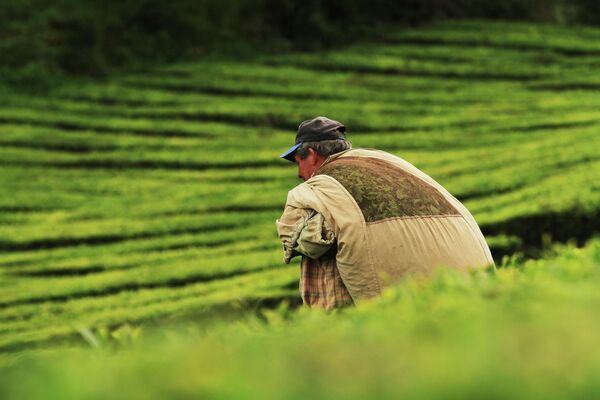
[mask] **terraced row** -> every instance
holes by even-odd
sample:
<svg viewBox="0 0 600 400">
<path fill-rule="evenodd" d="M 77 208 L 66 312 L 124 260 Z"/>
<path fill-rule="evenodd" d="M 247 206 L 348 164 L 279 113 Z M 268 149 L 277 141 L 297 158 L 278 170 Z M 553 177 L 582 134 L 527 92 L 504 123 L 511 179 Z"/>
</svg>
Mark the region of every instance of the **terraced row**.
<svg viewBox="0 0 600 400">
<path fill-rule="evenodd" d="M 0 99 L 0 171 L 0 269 L 0 350 L 13 352 L 78 340 L 78 328 L 115 328 L 127 322 L 152 323 L 173 316 L 197 317 L 215 310 L 248 307 L 261 299 L 294 298 L 297 268 L 283 268 L 273 222 L 280 213 L 287 191 L 298 182 L 294 168 L 276 156 L 291 143 L 298 122 L 319 114 L 344 121 L 355 147 L 374 147 L 395 153 L 423 169 L 465 202 L 480 224 L 498 259 L 519 249 L 533 256 L 549 239 L 583 241 L 598 234 L 600 202 L 600 134 L 600 99 L 594 91 L 600 83 L 595 67 L 600 61 L 600 30 L 503 23 L 449 22 L 426 28 L 389 32 L 378 45 L 366 44 L 334 52 L 262 56 L 244 63 L 228 60 L 173 65 L 145 74 L 120 76 L 103 83 L 68 83 L 45 98 L 15 95 Z"/>
</svg>

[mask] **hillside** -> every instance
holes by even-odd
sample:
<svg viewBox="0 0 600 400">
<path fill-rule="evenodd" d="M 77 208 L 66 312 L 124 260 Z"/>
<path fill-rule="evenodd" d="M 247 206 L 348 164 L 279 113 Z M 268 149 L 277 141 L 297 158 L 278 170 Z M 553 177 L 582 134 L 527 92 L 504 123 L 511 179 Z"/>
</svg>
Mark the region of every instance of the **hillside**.
<svg viewBox="0 0 600 400">
<path fill-rule="evenodd" d="M 207 329 L 197 324 L 179 324 L 150 334 L 139 327 L 127 325 L 109 335 L 106 331 L 83 333 L 93 350 L 58 349 L 52 355 L 38 354 L 36 358 L 4 371 L 0 378 L 0 394 L 4 398 L 77 399 L 84 398 L 139 399 L 188 398 L 274 398 L 297 399 L 329 397 L 356 399 L 413 397 L 418 398 L 535 398 L 554 399 L 594 397 L 599 388 L 600 366 L 596 343 L 600 322 L 597 310 L 600 305 L 600 241 L 595 240 L 584 249 L 561 249 L 558 256 L 466 277 L 442 270 L 428 282 L 408 281 L 387 291 L 381 299 L 333 315 L 306 309 L 291 313 L 285 306 L 236 323 L 225 322 Z"/>
<path fill-rule="evenodd" d="M 104 82 L 67 83 L 48 95 L 36 97 L 13 94 L 0 98 L 0 271 L 0 359 L 11 361 L 30 351 L 85 343 L 83 332 L 114 331 L 125 325 L 162 325 L 166 321 L 199 320 L 220 315 L 242 315 L 286 299 L 297 303 L 298 265 L 284 266 L 273 222 L 280 214 L 288 190 L 298 183 L 295 168 L 276 157 L 292 143 L 298 123 L 321 114 L 344 122 L 355 147 L 374 147 L 394 153 L 421 168 L 464 202 L 481 226 L 499 264 L 503 256 L 518 252 L 527 257 L 540 257 L 551 242 L 573 240 L 581 245 L 598 233 L 600 202 L 600 97 L 596 94 L 600 86 L 600 29 L 555 27 L 533 23 L 444 22 L 426 28 L 391 31 L 376 44 L 366 43 L 337 51 L 261 56 L 242 62 L 229 60 L 196 62 L 153 69 L 145 74 L 116 76 Z"/>
</svg>

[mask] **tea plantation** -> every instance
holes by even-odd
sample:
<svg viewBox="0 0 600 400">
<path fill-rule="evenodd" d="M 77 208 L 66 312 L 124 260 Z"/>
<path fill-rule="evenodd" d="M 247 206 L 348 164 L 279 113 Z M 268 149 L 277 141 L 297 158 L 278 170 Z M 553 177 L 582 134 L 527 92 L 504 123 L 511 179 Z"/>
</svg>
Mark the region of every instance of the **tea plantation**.
<svg viewBox="0 0 600 400">
<path fill-rule="evenodd" d="M 297 399 L 330 397 L 355 399 L 412 397 L 417 398 L 542 398 L 546 399 L 593 398 L 600 388 L 600 354 L 596 345 L 600 324 L 597 311 L 600 306 L 600 243 L 597 239 L 584 249 L 563 249 L 560 256 L 499 269 L 495 274 L 486 273 L 465 277 L 442 270 L 429 281 L 420 283 L 410 281 L 389 290 L 381 299 L 333 314 L 303 309 L 294 313 L 285 307 L 263 312 L 262 317 L 217 324 L 207 330 L 197 324 L 181 324 L 148 334 L 139 326 L 125 325 L 110 334 L 104 330 L 83 333 L 93 349 L 59 348 L 52 354 L 38 354 L 36 359 L 6 370 L 0 377 L 0 389 L 6 398 L 77 399 L 240 398 L 268 398 Z"/>
<path fill-rule="evenodd" d="M 589 310 L 598 305 L 598 241 L 588 242 L 598 234 L 600 198 L 600 29 L 519 23 L 463 21 L 389 32 L 374 43 L 363 43 L 335 51 L 257 56 L 244 62 L 212 58 L 196 62 L 148 68 L 147 72 L 115 76 L 104 82 L 68 82 L 46 95 L 1 94 L 0 108 L 0 364 L 10 368 L 5 393 L 20 393 L 19 379 L 25 379 L 19 360 L 61 354 L 67 361 L 58 380 L 51 370 L 56 358 L 36 369 L 38 381 L 50 398 L 86 397 L 103 378 L 97 371 L 116 368 L 133 382 L 129 392 L 113 392 L 109 383 L 104 398 L 144 392 L 144 374 L 166 374 L 172 385 L 162 395 L 201 393 L 243 396 L 260 377 L 255 395 L 268 396 L 288 390 L 291 397 L 325 394 L 358 397 L 378 386 L 381 396 L 491 394 L 483 383 L 520 382 L 528 395 L 552 393 L 551 387 L 535 387 L 558 376 L 579 381 L 582 394 L 597 387 L 598 364 L 584 346 L 596 344 L 585 332 L 598 333 L 600 318 Z M 343 122 L 355 147 L 373 147 L 393 153 L 423 169 L 464 203 L 480 224 L 501 270 L 468 279 L 441 274 L 423 287 L 407 281 L 378 301 L 331 316 L 303 311 L 259 311 L 284 301 L 297 305 L 298 265 L 284 266 L 274 221 L 280 215 L 288 190 L 299 183 L 295 167 L 277 157 L 292 143 L 298 123 L 321 114 Z M 181 335 L 181 341 L 153 339 L 113 355 L 84 349 L 66 358 L 74 346 L 112 349 L 119 336 L 194 321 L 209 331 Z M 547 257 L 554 242 L 566 242 L 587 248 L 559 250 L 565 254 L 523 265 L 521 259 Z M 223 322 L 257 314 L 275 323 L 264 326 L 255 319 L 239 324 Z M 326 380 L 344 381 L 355 376 L 344 389 L 329 391 Z M 566 337 L 569 322 L 577 334 L 559 349 L 553 341 Z M 504 386 L 497 396 L 514 395 L 513 386 Z M 79 369 L 92 354 L 95 358 L 85 371 Z M 220 385 L 235 378 L 241 386 Z M 589 367 L 590 376 L 574 373 Z"/>
</svg>

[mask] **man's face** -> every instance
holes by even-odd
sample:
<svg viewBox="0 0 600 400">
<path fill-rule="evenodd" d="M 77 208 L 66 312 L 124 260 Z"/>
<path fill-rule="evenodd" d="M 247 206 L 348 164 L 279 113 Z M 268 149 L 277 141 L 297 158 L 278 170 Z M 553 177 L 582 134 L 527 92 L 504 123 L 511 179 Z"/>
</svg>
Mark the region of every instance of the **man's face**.
<svg viewBox="0 0 600 400">
<path fill-rule="evenodd" d="M 316 171 L 318 170 L 325 160 L 325 157 L 320 156 L 313 148 L 309 148 L 307 157 L 304 159 L 302 159 L 297 152 L 294 157 L 297 165 L 298 165 L 298 177 L 305 181 L 311 178 Z"/>
<path fill-rule="evenodd" d="M 294 157 L 298 166 L 298 178 L 299 178 L 305 181 L 309 179 L 311 176 L 312 172 L 313 171 L 309 172 L 310 168 L 310 165 L 308 161 L 308 157 L 305 159 L 301 159 L 298 153 Z"/>
</svg>

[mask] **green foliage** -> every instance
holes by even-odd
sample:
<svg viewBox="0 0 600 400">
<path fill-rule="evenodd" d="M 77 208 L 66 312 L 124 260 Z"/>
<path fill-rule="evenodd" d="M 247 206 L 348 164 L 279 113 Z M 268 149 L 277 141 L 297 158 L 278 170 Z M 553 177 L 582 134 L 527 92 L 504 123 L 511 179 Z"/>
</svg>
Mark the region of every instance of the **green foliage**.
<svg viewBox="0 0 600 400">
<path fill-rule="evenodd" d="M 289 309 L 263 312 L 260 318 L 279 328 L 264 328 L 267 336 L 312 319 L 325 327 L 334 319 L 333 333 L 354 344 L 379 338 L 376 327 L 406 313 L 410 327 L 428 337 L 437 325 L 427 317 L 437 297 L 457 306 L 446 310 L 459 319 L 491 324 L 480 333 L 491 339 L 500 322 L 515 325 L 508 312 L 529 306 L 526 288 L 531 285 L 531 296 L 551 296 L 541 287 L 544 280 L 565 300 L 592 289 L 572 284 L 579 264 L 588 265 L 589 249 L 580 261 L 578 250 L 568 250 L 558 263 L 542 261 L 538 270 L 551 269 L 548 275 L 523 272 L 523 258 L 548 258 L 557 241 L 582 245 L 599 231 L 600 189 L 598 72 L 600 30 L 589 28 L 571 28 L 525 23 L 465 21 L 440 23 L 425 28 L 388 30 L 378 44 L 362 44 L 332 51 L 270 55 L 242 61 L 205 60 L 148 69 L 145 73 L 116 76 L 106 82 L 66 81 L 42 96 L 3 93 L 0 99 L 0 347 L 2 364 L 43 352 L 93 344 L 102 350 L 137 345 L 139 332 L 151 332 L 155 326 L 190 320 L 210 326 L 225 316 L 232 320 L 286 300 L 297 305 L 298 266 L 284 267 L 273 221 L 279 216 L 288 190 L 298 183 L 295 167 L 276 157 L 293 142 L 294 130 L 301 120 L 323 114 L 344 122 L 355 147 L 377 147 L 401 156 L 431 175 L 465 203 L 484 231 L 501 271 L 494 277 L 474 277 L 465 282 L 455 277 L 437 277 L 438 289 L 409 285 L 369 308 L 331 316 L 296 314 Z M 343 326 L 355 327 L 367 319 L 375 328 L 363 337 L 344 336 Z M 478 365 L 476 357 L 496 351 L 492 344 L 475 342 L 472 368 Z M 482 301 L 468 307 L 467 297 L 447 298 L 458 286 Z M 426 361 L 429 356 L 390 343 L 389 354 L 405 353 Z M 479 310 L 493 311 L 504 310 L 497 321 L 487 321 Z M 500 364 L 498 375 L 512 377 L 507 365 Z M 432 357 L 434 363 L 449 367 L 450 359 Z M 417 339 L 396 326 L 412 346 Z M 362 354 L 349 355 L 349 365 L 357 363 Z M 489 280 L 495 283 L 490 292 L 480 292 Z M 544 325 L 538 319 L 531 328 L 539 333 Z M 457 355 L 468 345 L 455 342 Z M 258 321 L 238 329 L 253 330 Z M 389 306 L 390 316 L 376 312 Z M 204 371 L 194 363 L 192 371 Z"/>
<path fill-rule="evenodd" d="M 531 20 L 550 22 L 597 24 L 600 20 L 594 3 L 587 0 L 568 1 L 562 0 L 541 1 L 529 0 L 491 1 L 479 0 L 461 0 L 450 2 L 435 0 L 407 0 L 392 2 L 385 0 L 347 0 L 342 3 L 331 0 L 252 0 L 176 0 L 167 2 L 155 0 L 58 0 L 50 2 L 41 0 L 5 0 L 0 5 L 0 81 L 22 90 L 49 90 L 63 74 L 101 77 L 123 68 L 143 70 L 148 62 L 163 64 L 178 59 L 204 57 L 212 54 L 251 57 L 258 53 L 291 49 L 321 49 L 344 45 L 358 40 L 380 37 L 394 27 L 448 18 L 477 18 Z"/>
<path fill-rule="evenodd" d="M 58 399 L 85 398 L 184 398 L 202 396 L 224 398 L 305 398 L 309 397 L 378 398 L 418 397 L 437 398 L 545 398 L 588 397 L 597 391 L 600 368 L 596 343 L 600 320 L 596 311 L 600 303 L 600 242 L 596 239 L 584 249 L 565 248 L 553 259 L 527 262 L 519 268 L 506 268 L 464 276 L 443 270 L 427 281 L 408 280 L 386 292 L 382 298 L 331 314 L 306 310 L 290 313 L 286 305 L 241 322 L 214 325 L 207 329 L 192 324 L 172 326 L 169 330 L 147 334 L 132 325 L 123 325 L 109 334 L 82 333 L 89 337 L 88 349 L 54 352 L 5 369 L 0 376 L 0 394 L 6 397 Z M 103 339 L 112 336 L 115 342 Z"/>
</svg>

